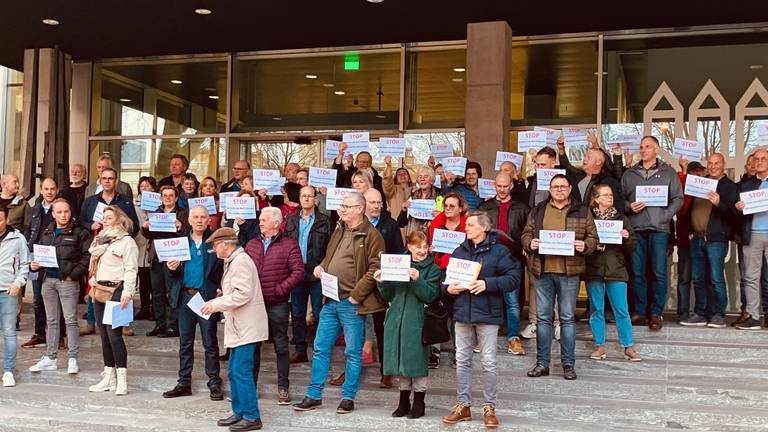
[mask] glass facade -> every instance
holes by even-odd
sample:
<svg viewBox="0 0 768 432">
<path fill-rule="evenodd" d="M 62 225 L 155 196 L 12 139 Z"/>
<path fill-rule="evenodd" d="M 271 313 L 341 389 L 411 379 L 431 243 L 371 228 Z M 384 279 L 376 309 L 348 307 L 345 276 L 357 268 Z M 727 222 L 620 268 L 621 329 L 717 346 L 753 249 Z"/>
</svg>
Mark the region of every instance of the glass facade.
<svg viewBox="0 0 768 432">
<path fill-rule="evenodd" d="M 417 51 L 408 54 L 407 71 L 407 89 L 405 107 L 407 115 L 405 119 L 407 128 L 412 129 L 439 128 L 459 128 L 464 126 L 465 101 L 466 85 L 465 79 L 466 71 L 466 48 L 461 49 Z"/>
<path fill-rule="evenodd" d="M 0 67 L 0 137 L 5 147 L 3 163 L 3 172 L 8 172 L 19 173 L 21 168 L 22 109 L 23 107 L 23 73 L 11 69 Z"/>
</svg>

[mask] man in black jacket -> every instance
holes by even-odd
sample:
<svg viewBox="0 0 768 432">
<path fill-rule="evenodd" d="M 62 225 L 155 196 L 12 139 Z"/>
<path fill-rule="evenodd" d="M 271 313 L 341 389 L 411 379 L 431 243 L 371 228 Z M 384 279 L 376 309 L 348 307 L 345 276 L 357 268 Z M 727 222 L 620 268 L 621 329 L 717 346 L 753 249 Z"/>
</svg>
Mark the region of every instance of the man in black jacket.
<svg viewBox="0 0 768 432">
<path fill-rule="evenodd" d="M 103 215 L 103 209 L 107 206 L 115 206 L 123 210 L 133 223 L 133 229 L 130 234 L 134 236 L 138 233 L 140 228 L 134 205 L 130 198 L 122 195 L 116 190 L 116 186 L 118 177 L 116 170 L 110 168 L 106 168 L 101 172 L 99 181 L 102 186 L 102 191 L 85 199 L 80 214 L 79 225 L 90 232 L 101 230 L 102 226 L 101 219 Z"/>
<path fill-rule="evenodd" d="M 524 203 L 515 201 L 511 199 L 512 179 L 506 172 L 500 172 L 495 179 L 496 196 L 481 203 L 477 210 L 486 212 L 490 218 L 493 228 L 504 234 L 500 236 L 500 241 L 509 249 L 512 256 L 522 263 L 525 262 L 522 249 L 521 236 L 526 224 L 529 208 Z M 520 314 L 519 289 L 503 293 L 506 306 L 507 328 L 507 346 L 509 354 L 524 355 L 525 351 L 520 340 Z"/>
<path fill-rule="evenodd" d="M 574 185 L 575 194 L 571 194 L 573 198 L 576 198 L 576 202 L 587 207 L 590 205 L 591 190 L 595 184 L 605 184 L 611 187 L 614 197 L 614 207 L 621 213 L 625 213 L 625 201 L 621 192 L 621 186 L 618 180 L 614 177 L 613 166 L 606 153 L 602 149 L 593 147 L 587 150 L 582 163 L 582 169 L 574 167 L 570 162 L 565 147 L 562 137 L 557 141 L 560 167 L 566 170 L 566 174 L 571 180 Z"/>
<path fill-rule="evenodd" d="M 251 166 L 249 162 L 245 160 L 239 160 L 234 163 L 233 168 L 233 177 L 227 182 L 221 186 L 220 192 L 239 192 L 241 189 L 240 181 L 245 177 L 251 175 Z"/>
<path fill-rule="evenodd" d="M 305 273 L 304 280 L 292 290 L 290 298 L 295 351 L 290 358 L 291 363 L 308 362 L 307 349 L 307 326 L 306 322 L 307 304 L 310 297 L 312 302 L 312 312 L 315 323 L 317 323 L 323 303 L 323 299 L 321 283 L 313 274 L 313 270 L 324 258 L 332 230 L 330 218 L 319 211 L 315 204 L 316 190 L 310 186 L 305 186 L 300 189 L 300 200 L 301 210 L 287 217 L 286 222 L 285 235 L 299 243 L 305 267 Z"/>
<path fill-rule="evenodd" d="M 355 165 L 347 168 L 343 165 L 343 161 L 347 145 L 346 143 L 342 143 L 339 147 L 339 154 L 333 162 L 332 168 L 337 170 L 337 187 L 351 188 L 351 180 L 354 173 L 359 169 L 371 168 L 373 175 L 373 185 L 383 196 L 384 194 L 382 181 L 381 177 L 372 165 L 372 156 L 369 152 L 365 151 L 358 153 L 355 159 Z M 385 200 L 382 208 L 387 209 L 386 201 Z"/>
</svg>

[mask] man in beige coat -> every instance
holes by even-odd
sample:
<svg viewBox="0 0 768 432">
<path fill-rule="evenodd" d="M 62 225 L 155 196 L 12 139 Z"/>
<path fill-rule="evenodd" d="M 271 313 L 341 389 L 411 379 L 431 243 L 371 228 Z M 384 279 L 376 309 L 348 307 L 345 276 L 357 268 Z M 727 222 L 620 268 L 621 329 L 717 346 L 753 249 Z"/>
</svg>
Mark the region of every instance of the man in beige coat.
<svg viewBox="0 0 768 432">
<path fill-rule="evenodd" d="M 217 422 L 218 426 L 229 426 L 230 431 L 247 431 L 261 429 L 262 425 L 253 373 L 254 356 L 257 345 L 268 338 L 268 321 L 257 270 L 252 260 L 237 243 L 237 235 L 232 228 L 220 228 L 209 237 L 207 242 L 213 244 L 213 250 L 224 262 L 223 275 L 221 281 L 221 296 L 207 302 L 202 306 L 202 314 L 224 312 L 226 318 L 224 343 L 227 348 L 231 348 L 229 363 L 229 376 L 233 415 Z"/>
</svg>

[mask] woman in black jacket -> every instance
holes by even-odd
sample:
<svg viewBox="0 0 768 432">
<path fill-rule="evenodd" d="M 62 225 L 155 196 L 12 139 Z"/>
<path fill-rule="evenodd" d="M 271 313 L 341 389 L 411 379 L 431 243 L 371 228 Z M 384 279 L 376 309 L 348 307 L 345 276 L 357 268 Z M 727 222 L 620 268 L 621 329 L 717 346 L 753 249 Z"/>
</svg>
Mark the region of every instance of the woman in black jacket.
<svg viewBox="0 0 768 432">
<path fill-rule="evenodd" d="M 590 303 L 590 324 L 597 349 L 589 357 L 598 360 L 607 358 L 605 343 L 606 326 L 604 300 L 607 292 L 615 317 L 620 345 L 624 348 L 624 358 L 633 362 L 642 360 L 633 347 L 632 328 L 627 301 L 627 286 L 628 276 L 625 256 L 631 256 L 635 241 L 628 218 L 615 209 L 612 187 L 605 184 L 599 184 L 592 187 L 590 207 L 600 236 L 600 242 L 596 251 L 592 254 L 586 257 L 586 270 L 585 277 Z M 623 226 L 618 237 L 611 240 L 609 236 L 600 228 L 614 221 L 623 221 Z"/>
</svg>

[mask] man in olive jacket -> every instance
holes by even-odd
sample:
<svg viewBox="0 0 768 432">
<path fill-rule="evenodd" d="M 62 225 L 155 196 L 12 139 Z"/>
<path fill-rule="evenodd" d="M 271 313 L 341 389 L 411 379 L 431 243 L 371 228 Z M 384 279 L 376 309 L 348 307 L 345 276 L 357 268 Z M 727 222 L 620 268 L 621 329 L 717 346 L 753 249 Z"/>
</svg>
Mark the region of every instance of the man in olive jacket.
<svg viewBox="0 0 768 432">
<path fill-rule="evenodd" d="M 346 376 L 342 389 L 342 399 L 336 413 L 345 414 L 354 411 L 354 400 L 359 388 L 359 383 L 362 366 L 362 349 L 364 334 L 365 315 L 386 309 L 386 304 L 379 292 L 373 275 L 380 267 L 380 255 L 384 250 L 384 239 L 365 217 L 366 201 L 362 194 L 355 192 L 347 195 L 339 209 L 340 222 L 330 239 L 325 259 L 314 269 L 314 275 L 323 281 L 326 303 L 322 310 L 315 340 L 311 382 L 303 402 L 293 405 L 296 411 L 308 411 L 322 405 L 322 394 L 330 366 L 330 356 L 339 331 L 343 331 L 346 345 Z"/>
</svg>

